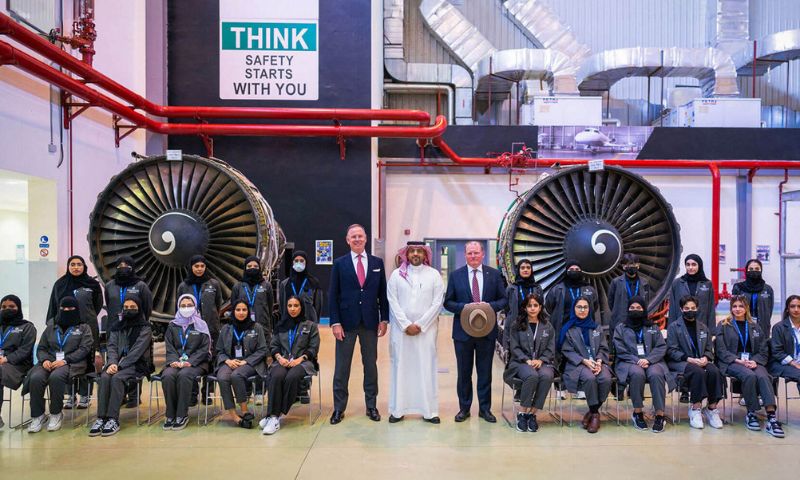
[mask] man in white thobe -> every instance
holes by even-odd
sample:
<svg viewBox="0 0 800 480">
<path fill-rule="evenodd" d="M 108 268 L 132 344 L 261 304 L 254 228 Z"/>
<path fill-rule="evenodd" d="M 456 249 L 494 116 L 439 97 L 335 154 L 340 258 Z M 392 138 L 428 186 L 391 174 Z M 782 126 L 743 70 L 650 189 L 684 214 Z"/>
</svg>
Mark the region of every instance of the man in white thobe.
<svg viewBox="0 0 800 480">
<path fill-rule="evenodd" d="M 389 406 L 389 423 L 401 422 L 406 414 L 421 414 L 425 421 L 436 424 L 440 423 L 438 413 L 437 350 L 438 317 L 442 307 L 445 291 L 440 272 L 429 266 L 432 256 L 430 248 L 422 242 L 409 242 L 398 254 L 402 263 L 392 274 L 387 285 L 387 296 L 390 308 L 390 349 L 392 373 Z"/>
</svg>

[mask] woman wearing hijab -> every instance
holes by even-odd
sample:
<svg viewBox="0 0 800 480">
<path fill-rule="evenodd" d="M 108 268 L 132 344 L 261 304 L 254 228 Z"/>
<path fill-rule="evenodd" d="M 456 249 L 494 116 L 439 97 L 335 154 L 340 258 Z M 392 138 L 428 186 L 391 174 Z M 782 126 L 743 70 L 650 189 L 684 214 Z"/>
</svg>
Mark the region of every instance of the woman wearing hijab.
<svg viewBox="0 0 800 480">
<path fill-rule="evenodd" d="M 37 347 L 37 364 L 28 375 L 28 388 L 30 392 L 30 406 L 32 420 L 28 428 L 29 433 L 40 432 L 47 420 L 45 413 L 45 391 L 49 386 L 49 406 L 50 418 L 47 427 L 47 431 L 55 431 L 61 428 L 63 417 L 64 395 L 73 378 L 85 374 L 92 366 L 89 362 L 89 355 L 92 351 L 93 339 L 90 327 L 81 321 L 78 301 L 74 297 L 68 296 L 61 299 L 59 309 L 53 322 L 48 322 Z"/>
<path fill-rule="evenodd" d="M 789 295 L 786 300 L 782 320 L 773 327 L 771 341 L 771 360 L 769 364 L 769 369 L 771 376 L 784 378 L 787 382 L 795 382 L 799 392 L 800 390 L 800 295 Z"/>
<path fill-rule="evenodd" d="M 90 429 L 89 436 L 112 436 L 120 430 L 119 417 L 120 410 L 126 391 L 126 384 L 135 383 L 136 377 L 143 377 L 152 373 L 152 332 L 149 321 L 145 318 L 141 300 L 136 296 L 129 293 L 124 300 L 122 314 L 109 333 L 106 365 L 99 379 L 98 396 L 98 417 Z"/>
<path fill-rule="evenodd" d="M 279 305 L 281 305 L 281 310 L 285 309 L 286 301 L 292 296 L 297 296 L 303 303 L 303 307 L 307 319 L 319 324 L 319 316 L 322 310 L 324 292 L 320 287 L 319 280 L 308 272 L 308 260 L 306 252 L 298 250 L 293 253 L 292 268 L 289 277 L 285 279 L 280 283 L 279 290 Z"/>
<path fill-rule="evenodd" d="M 612 335 L 618 324 L 624 322 L 628 315 L 628 302 L 632 297 L 637 296 L 641 297 L 645 302 L 649 302 L 651 297 L 651 290 L 648 281 L 639 274 L 640 268 L 640 261 L 638 255 L 631 253 L 625 253 L 622 258 L 621 265 L 624 271 L 623 275 L 617 277 L 611 281 L 608 293 L 608 319 L 609 331 Z"/>
<path fill-rule="evenodd" d="M 763 266 L 761 261 L 757 259 L 751 259 L 746 263 L 745 270 L 745 280 L 734 284 L 732 288 L 732 295 L 743 295 L 748 297 L 748 302 L 752 319 L 759 324 L 762 332 L 769 337 L 772 327 L 771 320 L 775 299 L 773 289 L 770 285 L 766 284 L 763 278 Z"/>
<path fill-rule="evenodd" d="M 141 306 L 140 310 L 145 320 L 149 320 L 153 306 L 153 296 L 147 284 L 135 274 L 136 265 L 133 258 L 129 256 L 122 256 L 117 259 L 114 276 L 105 286 L 105 306 L 107 313 L 108 323 L 107 328 L 109 332 L 114 330 L 117 323 L 121 321 L 124 300 L 128 294 L 138 296 Z M 139 398 L 138 385 L 131 384 L 127 393 L 130 399 L 126 408 L 136 408 L 140 402 Z"/>
<path fill-rule="evenodd" d="M 597 325 L 601 325 L 599 314 L 600 307 L 599 298 L 594 288 L 586 282 L 581 268 L 577 261 L 568 259 L 565 264 L 565 273 L 562 282 L 555 285 L 549 290 L 545 299 L 545 307 L 550 317 L 550 321 L 556 332 L 560 332 L 564 323 L 570 319 L 574 312 L 574 307 L 578 298 L 583 297 L 589 302 L 591 308 L 593 320 Z"/>
<path fill-rule="evenodd" d="M 187 294 L 194 296 L 197 313 L 207 325 L 211 336 L 212 344 L 216 341 L 220 330 L 220 323 L 219 312 L 224 302 L 222 295 L 222 290 L 218 281 L 210 276 L 205 258 L 201 255 L 196 255 L 190 258 L 188 275 L 178 287 L 177 294 L 180 298 Z"/>
<path fill-rule="evenodd" d="M 0 429 L 4 425 L 1 413 L 3 401 L 4 386 L 14 391 L 19 388 L 25 376 L 33 366 L 32 355 L 33 349 L 36 339 L 36 328 L 32 323 L 24 319 L 21 301 L 16 295 L 6 295 L 0 302 Z"/>
<path fill-rule="evenodd" d="M 211 354 L 211 337 L 208 326 L 198 312 L 194 294 L 184 294 L 178 298 L 178 310 L 175 317 L 168 326 L 165 333 L 166 367 L 161 374 L 166 407 L 166 416 L 163 430 L 182 430 L 188 423 L 188 409 L 197 376 L 205 375 L 208 371 Z"/>
<path fill-rule="evenodd" d="M 314 375 L 318 368 L 317 359 L 320 343 L 317 323 L 305 318 L 301 299 L 296 296 L 290 296 L 287 301 L 283 324 L 287 329 L 274 333 L 270 346 L 270 354 L 274 361 L 270 370 L 268 414 L 259 424 L 265 435 L 275 434 L 280 428 L 280 416 L 286 414 L 296 399 L 301 381 L 307 375 Z"/>
<path fill-rule="evenodd" d="M 682 312 L 680 306 L 680 299 L 688 295 L 696 298 L 698 302 L 697 307 L 697 321 L 706 325 L 712 335 L 716 333 L 716 305 L 714 287 L 704 273 L 703 261 L 697 254 L 690 254 L 685 257 L 684 263 L 686 273 L 674 280 L 670 290 L 668 323 L 674 321 L 682 317 Z"/>
<path fill-rule="evenodd" d="M 673 377 L 682 375 L 690 396 L 689 419 L 691 428 L 704 429 L 703 416 L 712 428 L 721 429 L 723 425 L 717 406 L 724 393 L 724 378 L 714 362 L 712 335 L 704 323 L 697 321 L 697 299 L 691 296 L 685 296 L 680 301 L 682 317 L 669 324 L 667 338 L 667 364 Z M 702 408 L 702 401 L 707 399 L 707 406 Z"/>
<path fill-rule="evenodd" d="M 766 368 L 769 358 L 768 336 L 762 332 L 760 326 L 751 318 L 747 296 L 732 296 L 730 302 L 731 313 L 719 325 L 715 341 L 718 366 L 722 374 L 737 380 L 741 383 L 742 395 L 746 403 L 747 411 L 745 422 L 747 428 L 756 431 L 762 429 L 756 413 L 760 408 L 759 397 L 763 402 L 767 415 L 766 432 L 774 437 L 783 438 L 784 434 L 781 423 L 776 418 L 776 399 L 771 378 Z"/>
<path fill-rule="evenodd" d="M 247 389 L 249 377 L 256 376 L 260 377 L 266 374 L 266 367 L 265 360 L 268 350 L 263 327 L 252 319 L 250 308 L 247 300 L 237 300 L 233 306 L 233 319 L 231 323 L 223 326 L 216 347 L 216 359 L 217 369 L 215 375 L 220 386 L 224 409 L 228 411 L 230 420 L 235 421 L 242 428 L 252 428 L 253 414 L 248 411 L 247 404 L 248 396 Z M 243 413 L 237 416 L 234 400 L 234 396 Z"/>
<path fill-rule="evenodd" d="M 535 412 L 543 407 L 555 376 L 554 362 L 555 358 L 556 335 L 552 326 L 547 320 L 547 315 L 544 310 L 542 296 L 538 293 L 530 293 L 520 305 L 520 313 L 515 322 L 507 325 L 509 336 L 509 360 L 503 378 L 510 383 L 514 378 L 522 381 L 520 396 L 520 411 L 517 415 L 517 432 L 535 432 L 539 430 Z"/>
<path fill-rule="evenodd" d="M 667 351 L 667 346 L 659 328 L 647 320 L 647 302 L 641 296 L 635 296 L 628 300 L 627 318 L 615 328 L 613 339 L 615 349 L 615 371 L 620 385 L 628 385 L 629 394 L 633 407 L 632 420 L 634 427 L 640 430 L 646 430 L 648 426 L 645 420 L 643 410 L 645 383 L 649 384 L 656 416 L 652 428 L 653 433 L 660 433 L 664 431 L 666 420 L 664 413 L 667 390 L 674 389 L 674 381 L 668 375 L 669 371 L 664 359 Z"/>
<path fill-rule="evenodd" d="M 589 409 L 583 418 L 582 425 L 589 433 L 596 433 L 600 427 L 599 409 L 609 394 L 612 382 L 612 375 L 608 365 L 609 352 L 606 338 L 600 326 L 594 321 L 591 309 L 591 299 L 579 296 L 568 320 L 559 331 L 557 346 L 566 361 L 565 369 L 562 377 L 566 387 L 571 393 L 576 394 L 579 390 L 584 392 Z"/>
<path fill-rule="evenodd" d="M 537 294 L 542 299 L 544 298 L 543 289 L 535 280 L 532 263 L 529 259 L 522 259 L 517 263 L 515 271 L 515 281 L 506 288 L 506 294 L 508 301 L 506 312 L 507 325 L 504 326 L 503 344 L 507 351 L 509 348 L 509 336 L 514 323 L 521 315 L 526 317 L 527 315 L 521 306 L 530 295 Z M 504 329 L 507 326 L 509 330 Z"/>
<path fill-rule="evenodd" d="M 93 344 L 92 351 L 88 352 L 90 363 L 94 362 L 94 368 L 97 372 L 102 366 L 103 360 L 99 352 L 100 342 L 97 314 L 103 308 L 103 295 L 101 287 L 97 280 L 89 276 L 86 261 L 80 256 L 74 255 L 68 258 L 68 268 L 66 273 L 56 281 L 52 289 L 46 318 L 49 320 L 54 318 L 59 310 L 60 301 L 67 296 L 76 298 L 78 305 L 78 309 L 81 321 L 89 326 L 92 332 Z M 81 396 L 80 400 L 76 406 L 80 409 L 86 409 L 89 405 L 90 381 L 81 381 L 78 388 L 78 392 Z M 73 409 L 75 399 L 71 397 L 64 403 L 64 408 Z"/>
</svg>

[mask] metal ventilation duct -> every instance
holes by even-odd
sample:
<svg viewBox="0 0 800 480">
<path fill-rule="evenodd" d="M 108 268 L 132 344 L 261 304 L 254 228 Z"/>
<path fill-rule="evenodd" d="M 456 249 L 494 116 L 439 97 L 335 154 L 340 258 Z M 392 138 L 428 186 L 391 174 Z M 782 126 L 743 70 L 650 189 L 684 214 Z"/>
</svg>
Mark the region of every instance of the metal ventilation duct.
<svg viewBox="0 0 800 480">
<path fill-rule="evenodd" d="M 715 21 L 716 29 L 716 37 L 715 48 L 723 50 L 733 55 L 747 46 L 749 38 L 749 0 L 717 0 Z"/>
<path fill-rule="evenodd" d="M 778 32 L 767 36 L 762 39 L 757 41 L 756 52 L 756 75 L 760 76 L 766 73 L 769 68 L 775 68 L 775 62 L 788 62 L 800 58 L 800 29 L 795 29 Z M 742 50 L 736 57 L 737 71 L 739 75 L 749 76 L 753 76 L 753 54 L 751 46 Z"/>
<path fill-rule="evenodd" d="M 480 61 L 497 50 L 470 21 L 466 19 L 462 13 L 446 0 L 423 0 L 419 8 L 425 22 L 432 32 L 448 51 L 472 72 L 476 71 Z"/>
<path fill-rule="evenodd" d="M 539 80 L 547 82 L 552 88 L 554 94 L 578 94 L 576 78 L 571 67 L 570 59 L 564 54 L 554 50 L 544 49 L 513 49 L 495 52 L 479 62 L 476 74 L 477 82 L 476 93 L 492 92 L 507 93 L 515 83 L 527 80 Z"/>
<path fill-rule="evenodd" d="M 545 48 L 560 52 L 568 58 L 574 74 L 578 72 L 580 66 L 592 53 L 589 47 L 579 42 L 568 26 L 564 25 L 558 17 L 543 0 L 507 0 L 504 4 L 505 9 L 509 12 L 512 19 L 522 31 L 527 36 L 535 43 Z"/>
<path fill-rule="evenodd" d="M 739 94 L 738 87 L 736 82 L 737 76 L 735 65 L 729 54 L 721 50 L 713 48 L 665 48 L 636 47 L 604 51 L 594 55 L 584 63 L 578 76 L 579 88 L 582 92 L 608 91 L 618 80 L 633 76 L 648 77 L 692 77 L 698 79 L 706 96 L 735 96 Z"/>
</svg>

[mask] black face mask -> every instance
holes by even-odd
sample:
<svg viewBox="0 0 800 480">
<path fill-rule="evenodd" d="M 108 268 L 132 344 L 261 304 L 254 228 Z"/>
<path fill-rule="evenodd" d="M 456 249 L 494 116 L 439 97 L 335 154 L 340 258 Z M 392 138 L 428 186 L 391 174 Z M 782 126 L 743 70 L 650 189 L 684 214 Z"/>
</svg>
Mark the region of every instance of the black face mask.
<svg viewBox="0 0 800 480">
<path fill-rule="evenodd" d="M 133 271 L 131 267 L 118 267 L 116 272 L 118 276 L 129 278 Z"/>
<path fill-rule="evenodd" d="M 14 309 L 7 309 L 0 311 L 0 319 L 4 320 L 5 321 L 9 320 L 13 318 L 18 315 L 17 314 L 18 310 Z"/>
<path fill-rule="evenodd" d="M 123 319 L 127 321 L 130 321 L 136 319 L 139 315 L 139 310 L 130 309 L 126 309 L 124 310 L 123 311 Z"/>
<path fill-rule="evenodd" d="M 74 326 L 78 325 L 80 322 L 80 313 L 78 309 L 72 310 L 61 310 L 57 317 L 57 325 L 64 329 Z"/>
<path fill-rule="evenodd" d="M 566 273 L 566 278 L 571 282 L 576 283 L 582 280 L 583 278 L 583 272 L 581 271 L 569 270 Z"/>
<path fill-rule="evenodd" d="M 637 328 L 642 326 L 645 319 L 647 315 L 645 311 L 628 311 L 629 324 L 633 327 Z"/>
<path fill-rule="evenodd" d="M 260 283 L 263 278 L 260 268 L 247 268 L 244 272 L 243 280 L 248 283 L 253 284 Z"/>
<path fill-rule="evenodd" d="M 760 271 L 752 270 L 748 270 L 746 273 L 746 277 L 748 280 L 755 281 L 760 281 L 762 278 L 762 272 Z"/>
<path fill-rule="evenodd" d="M 694 321 L 695 320 L 697 315 L 697 311 L 696 310 L 692 311 L 691 310 L 689 311 L 684 311 L 682 312 L 683 318 L 690 321 Z"/>
<path fill-rule="evenodd" d="M 624 269 L 625 273 L 629 276 L 633 277 L 637 275 L 639 270 L 639 267 L 633 266 L 626 266 Z"/>
</svg>

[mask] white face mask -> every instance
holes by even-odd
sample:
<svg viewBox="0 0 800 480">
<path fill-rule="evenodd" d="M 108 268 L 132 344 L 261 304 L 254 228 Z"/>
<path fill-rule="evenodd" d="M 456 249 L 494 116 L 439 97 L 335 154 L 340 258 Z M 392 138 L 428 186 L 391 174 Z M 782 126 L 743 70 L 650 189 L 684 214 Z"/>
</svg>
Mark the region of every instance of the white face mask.
<svg viewBox="0 0 800 480">
<path fill-rule="evenodd" d="M 306 266 L 304 262 L 295 262 L 293 265 L 293 269 L 297 272 L 299 273 L 304 271 Z"/>
<path fill-rule="evenodd" d="M 182 317 L 187 318 L 191 317 L 196 309 L 193 307 L 180 307 L 179 309 L 179 313 Z"/>
</svg>

